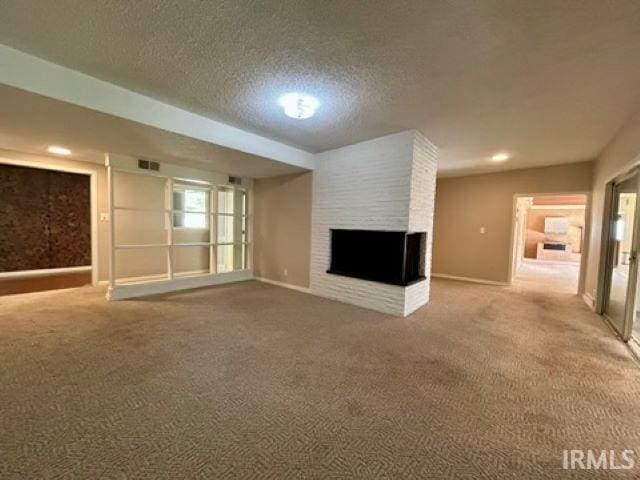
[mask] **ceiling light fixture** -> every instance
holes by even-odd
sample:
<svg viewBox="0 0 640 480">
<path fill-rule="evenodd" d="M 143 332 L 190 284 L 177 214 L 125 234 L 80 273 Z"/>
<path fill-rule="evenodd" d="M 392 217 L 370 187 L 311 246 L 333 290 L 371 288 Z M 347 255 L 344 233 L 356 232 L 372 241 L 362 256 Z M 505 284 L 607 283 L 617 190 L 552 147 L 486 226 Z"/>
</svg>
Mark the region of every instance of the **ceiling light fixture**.
<svg viewBox="0 0 640 480">
<path fill-rule="evenodd" d="M 507 153 L 502 152 L 496 154 L 491 157 L 491 160 L 495 162 L 502 162 L 508 160 L 510 157 L 511 156 Z"/>
<path fill-rule="evenodd" d="M 320 103 L 315 97 L 309 95 L 298 93 L 288 93 L 281 96 L 278 103 L 283 107 L 285 115 L 295 119 L 306 119 L 313 116 Z"/>
<path fill-rule="evenodd" d="M 47 148 L 47 152 L 57 155 L 62 155 L 66 156 L 71 155 L 72 151 L 69 149 L 65 147 L 53 145 Z"/>
</svg>

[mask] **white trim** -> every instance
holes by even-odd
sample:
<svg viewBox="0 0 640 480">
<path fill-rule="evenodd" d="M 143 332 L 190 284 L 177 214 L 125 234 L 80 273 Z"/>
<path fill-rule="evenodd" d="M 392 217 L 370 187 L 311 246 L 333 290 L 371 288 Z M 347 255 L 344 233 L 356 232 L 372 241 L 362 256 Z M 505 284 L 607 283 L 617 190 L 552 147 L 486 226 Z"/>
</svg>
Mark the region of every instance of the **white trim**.
<svg viewBox="0 0 640 480">
<path fill-rule="evenodd" d="M 35 278 L 69 274 L 91 272 L 93 267 L 89 266 L 77 266 L 75 267 L 71 267 L 47 269 L 28 270 L 5 272 L 0 272 L 0 280 L 12 279 Z"/>
<path fill-rule="evenodd" d="M 173 242 L 174 224 L 174 183 L 172 178 L 167 178 L 165 182 L 165 190 L 164 195 L 165 207 L 171 212 L 165 214 L 167 241 L 169 247 L 167 251 L 167 270 L 170 281 L 174 279 L 174 247 Z"/>
<path fill-rule="evenodd" d="M 98 192 L 97 175 L 93 173 L 90 176 L 90 192 L 91 214 L 91 246 L 92 280 L 92 285 L 96 285 L 98 281 L 98 233 Z"/>
<path fill-rule="evenodd" d="M 177 291 L 204 287 L 228 283 L 251 280 L 253 279 L 253 272 L 250 270 L 241 270 L 231 272 L 209 275 L 190 277 L 175 278 L 172 280 L 160 280 L 160 281 L 126 285 L 117 285 L 108 288 L 106 298 L 111 301 L 127 299 Z"/>
<path fill-rule="evenodd" d="M 97 111 L 189 137 L 307 169 L 313 169 L 313 153 L 237 128 L 162 102 L 96 78 L 5 46 L 0 44 L 0 83 Z"/>
<path fill-rule="evenodd" d="M 109 220 L 108 245 L 109 254 L 108 255 L 108 268 L 109 290 L 115 288 L 115 277 L 116 273 L 115 268 L 115 264 L 116 260 L 115 255 L 115 203 L 114 194 L 114 170 L 109 153 L 105 153 L 105 164 L 107 172 L 107 199 Z"/>
<path fill-rule="evenodd" d="M 209 241 L 211 245 L 209 247 L 209 274 L 215 274 L 218 272 L 217 257 L 217 246 L 212 243 L 217 241 L 217 236 L 218 224 L 217 226 L 218 217 L 215 217 L 218 207 L 218 186 L 214 184 L 209 184 L 209 210 L 210 214 L 209 223 Z"/>
<path fill-rule="evenodd" d="M 591 294 L 590 294 L 586 292 L 581 295 L 581 297 L 590 310 L 594 311 L 595 307 L 595 304 L 594 299 Z"/>
<path fill-rule="evenodd" d="M 0 163 L 39 169 L 42 170 L 48 170 L 89 175 L 95 174 L 96 172 L 92 170 L 73 167 L 69 167 L 52 164 L 44 163 L 41 161 L 17 159 L 8 158 L 4 156 L 0 156 Z M 44 158 L 51 159 L 51 161 L 67 161 L 78 162 L 78 160 L 63 158 L 57 158 L 41 156 Z M 97 168 L 100 168 L 100 165 L 96 165 Z"/>
<path fill-rule="evenodd" d="M 133 277 L 128 277 L 120 278 L 116 279 L 116 286 L 124 286 L 136 284 L 141 284 L 149 282 L 154 282 L 170 280 L 167 273 L 161 273 L 159 274 L 155 274 L 145 275 Z"/>
<path fill-rule="evenodd" d="M 0 164 L 5 164 L 45 170 L 55 171 L 80 174 L 89 176 L 90 184 L 90 199 L 91 253 L 92 285 L 97 285 L 99 276 L 98 267 L 98 234 L 97 175 L 97 170 L 86 169 L 47 164 L 33 160 L 11 159 L 0 155 Z M 68 159 L 54 159 L 64 161 Z"/>
<path fill-rule="evenodd" d="M 290 289 L 309 294 L 311 294 L 311 289 L 306 287 L 299 286 L 292 284 L 273 280 L 262 277 L 254 277 L 254 280 L 265 283 L 281 287 Z"/>
<path fill-rule="evenodd" d="M 172 245 L 168 244 L 123 244 L 121 245 L 115 245 L 113 249 L 118 250 L 142 249 L 167 248 L 168 248 Z"/>
<path fill-rule="evenodd" d="M 437 273 L 431 273 L 431 277 L 441 278 L 450 280 L 459 281 L 499 286 L 508 286 L 511 285 L 507 282 L 501 282 L 484 279 L 469 277 L 456 276 L 452 275 Z"/>
</svg>

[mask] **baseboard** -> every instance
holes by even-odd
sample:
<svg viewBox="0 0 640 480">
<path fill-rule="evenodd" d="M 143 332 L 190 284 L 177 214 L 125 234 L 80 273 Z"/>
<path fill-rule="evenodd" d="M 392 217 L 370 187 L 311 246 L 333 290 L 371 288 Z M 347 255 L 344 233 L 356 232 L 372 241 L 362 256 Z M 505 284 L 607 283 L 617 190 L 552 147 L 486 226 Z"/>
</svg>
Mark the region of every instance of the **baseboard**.
<svg viewBox="0 0 640 480">
<path fill-rule="evenodd" d="M 163 293 L 168 293 L 183 290 L 205 287 L 235 282 L 251 280 L 253 275 L 251 270 L 240 270 L 230 272 L 192 277 L 187 277 L 175 278 L 172 280 L 159 280 L 159 281 L 134 284 L 117 285 L 108 289 L 107 296 L 107 300 L 119 300 Z"/>
<path fill-rule="evenodd" d="M 595 307 L 595 304 L 594 299 L 591 294 L 584 292 L 581 296 L 581 297 L 585 303 L 590 309 L 590 310 L 594 311 Z"/>
<path fill-rule="evenodd" d="M 36 278 L 81 273 L 88 273 L 92 272 L 92 266 L 76 266 L 74 267 L 69 267 L 48 269 L 28 270 L 5 272 L 0 272 L 0 280 L 8 279 L 6 280 L 21 279 Z"/>
<path fill-rule="evenodd" d="M 500 282 L 477 278 L 469 277 L 456 276 L 452 275 L 437 273 L 431 273 L 431 277 L 447 279 L 451 280 L 468 282 L 473 283 L 492 285 L 501 286 L 509 286 L 509 283 L 505 282 Z"/>
<path fill-rule="evenodd" d="M 254 277 L 254 280 L 269 284 L 270 284 L 298 291 L 305 293 L 311 293 L 310 288 L 304 287 L 299 286 L 283 282 L 273 280 L 262 277 Z"/>
</svg>

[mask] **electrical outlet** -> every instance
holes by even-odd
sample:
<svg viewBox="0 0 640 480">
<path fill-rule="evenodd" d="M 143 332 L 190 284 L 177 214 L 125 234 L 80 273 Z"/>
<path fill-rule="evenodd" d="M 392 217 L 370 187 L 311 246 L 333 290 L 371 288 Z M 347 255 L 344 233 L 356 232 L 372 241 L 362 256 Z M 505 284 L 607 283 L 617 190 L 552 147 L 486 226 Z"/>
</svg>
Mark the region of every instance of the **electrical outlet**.
<svg viewBox="0 0 640 480">
<path fill-rule="evenodd" d="M 285 268 L 283 272 L 285 277 L 288 276 L 288 270 Z"/>
<path fill-rule="evenodd" d="M 481 228 L 480 226 L 480 234 L 484 234 L 486 233 L 486 229 L 483 225 Z"/>
</svg>

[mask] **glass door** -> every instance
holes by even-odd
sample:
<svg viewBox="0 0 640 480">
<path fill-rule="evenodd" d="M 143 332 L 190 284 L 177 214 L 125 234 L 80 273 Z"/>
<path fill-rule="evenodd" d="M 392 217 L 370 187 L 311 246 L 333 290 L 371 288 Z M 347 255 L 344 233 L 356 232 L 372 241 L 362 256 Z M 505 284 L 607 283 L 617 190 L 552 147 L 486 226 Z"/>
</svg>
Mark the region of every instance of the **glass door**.
<svg viewBox="0 0 640 480">
<path fill-rule="evenodd" d="M 635 315 L 637 275 L 637 232 L 638 216 L 637 212 L 638 204 L 638 185 L 639 177 L 637 172 L 631 176 L 613 185 L 609 223 L 609 237 L 607 243 L 607 262 L 604 313 L 614 327 L 625 341 L 629 340 Z"/>
</svg>

